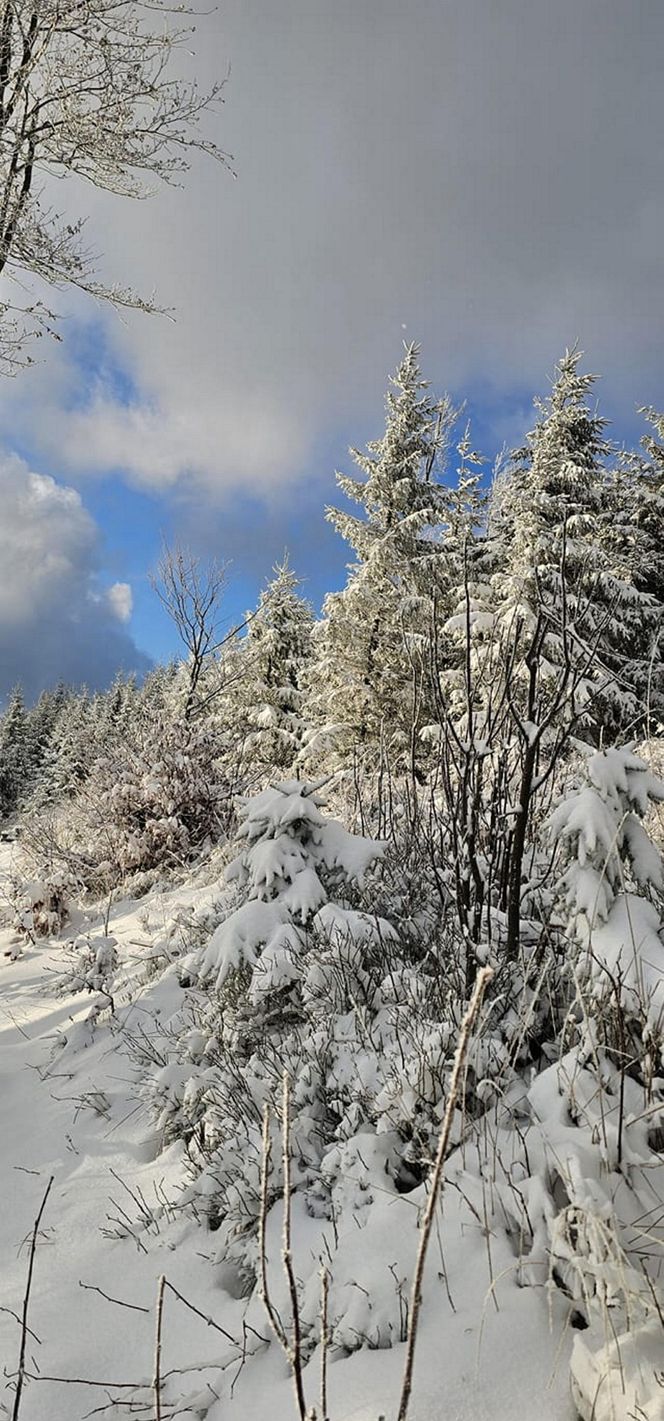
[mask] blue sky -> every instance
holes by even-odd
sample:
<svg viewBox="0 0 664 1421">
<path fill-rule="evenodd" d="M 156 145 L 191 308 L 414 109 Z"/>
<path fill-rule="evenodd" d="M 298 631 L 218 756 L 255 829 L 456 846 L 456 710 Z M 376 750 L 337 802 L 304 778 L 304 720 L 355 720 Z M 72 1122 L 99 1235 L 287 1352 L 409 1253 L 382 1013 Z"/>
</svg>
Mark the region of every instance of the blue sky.
<svg viewBox="0 0 664 1421">
<path fill-rule="evenodd" d="M 183 186 L 134 204 L 82 187 L 57 185 L 64 217 L 84 216 L 105 277 L 133 285 L 173 308 L 176 320 L 116 315 L 59 291 L 62 341 L 41 344 L 39 365 L 0 388 L 0 693 L 20 677 L 33 692 L 61 661 L 70 675 L 96 682 L 141 654 L 160 659 L 175 651 L 174 638 L 148 583 L 164 535 L 232 563 L 228 617 L 241 616 L 286 545 L 314 604 L 343 579 L 347 552 L 323 519 L 324 503 L 335 501 L 334 468 L 349 469 L 347 446 L 381 434 L 385 386 L 406 338 L 421 342 L 423 371 L 435 389 L 467 401 L 478 446 L 490 457 L 529 427 L 532 394 L 546 392 L 555 359 L 577 340 L 601 379 L 597 397 L 617 439 L 640 437 L 636 404 L 664 405 L 664 146 L 664 87 L 661 83 L 664 10 L 658 0 L 556 0 L 411 0 L 336 0 L 229 0 L 198 22 L 198 56 L 188 60 L 203 84 L 232 65 L 224 108 L 211 121 L 213 135 L 233 156 L 238 179 L 202 160 L 195 163 Z"/>
<path fill-rule="evenodd" d="M 383 426 L 382 389 L 377 378 L 375 408 L 324 436 L 312 451 L 309 468 L 297 471 L 297 497 L 282 499 L 279 492 L 259 496 L 236 489 L 205 510 L 204 523 L 182 492 L 167 497 L 131 486 L 119 469 L 89 483 L 83 474 L 73 480 L 100 531 L 100 585 L 129 582 L 134 596 L 130 632 L 138 648 L 156 661 L 165 660 L 178 652 L 177 635 L 150 584 L 150 571 L 156 567 L 163 543 L 180 538 L 204 558 L 213 556 L 228 564 L 229 578 L 225 609 L 229 626 L 241 620 L 246 610 L 254 606 L 261 587 L 285 549 L 302 580 L 304 593 L 319 610 L 326 592 L 343 585 L 347 561 L 353 555 L 324 518 L 325 504 L 339 502 L 334 471 L 356 472 L 348 448 L 380 435 Z M 453 399 L 466 405 L 459 427 L 470 417 L 475 445 L 485 456 L 487 476 L 503 442 L 517 441 L 525 428 L 530 427 L 533 394 L 546 394 L 548 375 L 543 373 L 538 391 L 524 387 L 499 392 L 479 379 L 467 390 L 452 390 Z M 118 402 L 129 406 L 138 394 L 132 379 L 107 355 L 99 322 L 78 328 L 70 345 L 80 373 L 75 400 L 83 409 L 100 377 Z M 635 408 L 608 431 L 614 440 L 637 441 L 645 427 Z M 45 469 L 37 451 L 22 443 L 18 450 L 32 467 L 58 475 L 58 469 Z M 421 353 L 425 376 L 437 374 L 427 369 L 425 352 Z M 432 384 L 442 393 L 443 385 L 432 378 Z M 394 352 L 396 364 L 400 354 L 398 342 Z M 454 453 L 449 460 L 453 477 Z"/>
</svg>

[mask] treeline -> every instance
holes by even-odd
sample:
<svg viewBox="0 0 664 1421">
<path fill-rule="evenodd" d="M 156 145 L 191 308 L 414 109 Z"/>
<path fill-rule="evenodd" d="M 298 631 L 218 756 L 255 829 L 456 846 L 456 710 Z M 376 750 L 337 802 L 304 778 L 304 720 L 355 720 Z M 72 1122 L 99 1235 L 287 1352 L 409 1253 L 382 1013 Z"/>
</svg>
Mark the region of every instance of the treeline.
<svg viewBox="0 0 664 1421">
<path fill-rule="evenodd" d="M 180 862 L 227 830 L 233 797 L 284 775 L 332 773 L 348 814 L 382 834 L 393 808 L 387 788 L 397 781 L 412 814 L 424 786 L 437 785 L 455 805 L 460 783 L 485 815 L 482 758 L 491 762 L 495 815 L 514 815 L 501 899 L 518 896 L 523 852 L 520 812 L 539 783 L 544 752 L 552 769 L 574 739 L 601 746 L 628 742 L 656 729 L 664 717 L 661 622 L 664 603 L 664 420 L 648 411 L 649 430 L 637 451 L 614 447 L 594 403 L 593 377 L 582 373 L 576 350 L 561 359 L 549 397 L 535 402 L 535 422 L 522 447 L 501 458 L 490 476 L 458 409 L 433 395 L 421 374 L 417 348 L 410 345 L 388 389 L 384 433 L 363 452 L 351 450 L 359 475 L 336 475 L 345 505 L 325 512 L 352 552 L 345 587 L 328 595 L 317 620 L 287 560 L 276 570 L 242 629 L 220 638 L 223 578 L 181 552 L 166 560 L 159 591 L 183 638 L 183 659 L 151 673 L 141 686 L 121 678 L 103 695 L 57 686 L 28 710 L 16 690 L 0 726 L 0 813 L 25 812 L 44 847 L 69 859 L 90 886 L 102 879 Z"/>
</svg>

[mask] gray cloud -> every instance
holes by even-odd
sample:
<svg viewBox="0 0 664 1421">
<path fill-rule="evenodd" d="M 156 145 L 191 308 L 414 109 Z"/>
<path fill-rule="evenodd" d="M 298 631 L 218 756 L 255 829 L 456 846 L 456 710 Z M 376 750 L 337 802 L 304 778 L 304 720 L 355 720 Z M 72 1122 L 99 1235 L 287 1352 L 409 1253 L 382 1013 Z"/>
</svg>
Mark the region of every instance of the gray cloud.
<svg viewBox="0 0 664 1421">
<path fill-rule="evenodd" d="M 151 663 L 136 647 L 123 624 L 131 593 L 126 584 L 117 584 L 107 592 L 98 583 L 99 533 L 75 490 L 56 483 L 52 478 L 32 473 L 20 459 L 10 458 L 0 461 L 0 701 L 17 681 L 29 700 L 59 679 L 75 684 L 84 682 L 92 688 L 106 686 L 117 669 L 145 671 Z"/>
<path fill-rule="evenodd" d="M 219 12 L 198 22 L 202 79 L 232 62 L 231 82 L 215 132 L 235 157 L 238 179 L 198 162 L 185 188 L 134 206 L 91 194 L 90 236 L 106 247 L 106 269 L 176 306 L 177 322 L 108 319 L 110 345 L 135 378 L 138 394 L 128 409 L 103 377 L 82 408 L 65 344 L 16 390 L 0 392 L 0 422 L 6 430 L 29 429 L 46 459 L 75 476 L 121 468 L 138 485 L 187 493 L 196 501 L 225 499 L 232 488 L 259 494 L 285 488 L 307 475 L 319 442 L 376 409 L 403 336 L 422 339 L 426 367 L 437 382 L 459 390 L 480 377 L 495 394 L 533 383 L 541 386 L 563 346 L 579 337 L 621 417 L 639 400 L 663 404 L 660 358 L 664 311 L 664 176 L 662 55 L 664 51 L 664 7 L 656 0 L 421 0 L 335 0 L 226 0 Z"/>
</svg>

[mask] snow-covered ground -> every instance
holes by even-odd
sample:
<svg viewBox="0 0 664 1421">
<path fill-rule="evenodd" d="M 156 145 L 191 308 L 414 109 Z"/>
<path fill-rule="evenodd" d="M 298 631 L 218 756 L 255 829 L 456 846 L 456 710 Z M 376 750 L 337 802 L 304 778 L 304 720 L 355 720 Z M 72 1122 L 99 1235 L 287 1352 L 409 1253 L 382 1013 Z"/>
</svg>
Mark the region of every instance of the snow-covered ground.
<svg viewBox="0 0 664 1421">
<path fill-rule="evenodd" d="M 88 994 L 60 995 L 56 984 L 67 963 L 67 952 L 56 944 L 27 948 L 15 962 L 9 955 L 11 933 L 3 929 L 0 940 L 0 1261 L 3 1284 L 0 1317 L 0 1356 L 5 1372 L 0 1403 L 11 1416 L 20 1331 L 15 1315 L 22 1309 L 31 1230 L 49 1178 L 54 1178 L 41 1229 L 29 1315 L 28 1370 L 41 1378 L 26 1383 L 20 1421 L 77 1421 L 114 1399 L 126 1404 L 104 1414 L 155 1417 L 152 1379 L 157 1286 L 161 1274 L 204 1315 L 198 1317 L 167 1290 L 163 1326 L 164 1417 L 236 1421 L 288 1421 L 296 1415 L 287 1365 L 277 1345 L 245 1333 L 247 1360 L 241 1357 L 246 1302 L 228 1295 L 215 1254 L 215 1235 L 181 1211 L 171 1212 L 164 1201 L 176 1201 L 184 1170 L 180 1144 L 159 1153 L 153 1124 L 137 1100 L 136 1069 L 108 1017 L 90 1030 Z M 514 1257 L 503 1240 L 489 1238 L 454 1189 L 445 1194 L 445 1257 L 435 1244 L 427 1278 L 410 1421 L 513 1421 L 517 1415 L 542 1421 L 571 1421 L 576 1416 L 568 1382 L 572 1333 L 560 1297 L 543 1288 L 517 1288 Z M 330 1421 L 393 1421 L 405 1354 L 401 1343 L 388 1350 L 363 1350 L 329 1363 Z M 359 1300 L 367 1283 L 380 1299 L 380 1274 L 409 1275 L 416 1250 L 419 1194 L 387 1200 L 372 1212 L 371 1230 L 340 1243 L 352 1257 Z M 149 953 L 144 902 L 119 904 L 112 912 L 112 930 L 126 961 Z M 158 1014 L 171 1015 L 180 987 L 168 973 L 135 1000 L 128 1011 L 148 1032 Z M 307 1218 L 294 1202 L 296 1262 L 320 1247 L 321 1223 Z M 317 1405 L 319 1357 L 315 1353 L 305 1372 L 309 1405 Z M 187 894 L 163 894 L 152 906 L 166 917 Z M 265 1339 L 271 1331 L 254 1298 L 248 1318 Z M 136 1237 L 108 1237 L 124 1214 L 134 1222 Z M 239 1341 L 236 1347 L 205 1321 L 209 1318 Z M 10 850 L 3 845 L 0 872 L 8 871 Z M 268 1239 L 278 1239 L 279 1220 L 275 1211 Z"/>
</svg>

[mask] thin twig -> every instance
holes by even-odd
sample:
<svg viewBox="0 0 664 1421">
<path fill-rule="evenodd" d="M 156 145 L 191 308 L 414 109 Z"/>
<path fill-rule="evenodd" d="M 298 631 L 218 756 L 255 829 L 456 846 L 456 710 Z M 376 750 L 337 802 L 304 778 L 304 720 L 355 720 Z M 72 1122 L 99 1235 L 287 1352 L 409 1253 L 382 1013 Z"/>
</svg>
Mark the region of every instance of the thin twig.
<svg viewBox="0 0 664 1421">
<path fill-rule="evenodd" d="M 12 1317 L 18 1324 L 20 1327 L 22 1324 L 22 1318 L 12 1309 L 5 1306 L 0 1306 L 0 1313 L 4 1313 Z M 41 1345 L 41 1340 L 33 1330 L 28 1327 L 28 1332 L 37 1345 Z"/>
<path fill-rule="evenodd" d="M 33 1373 L 26 1371 L 25 1376 L 30 1380 L 40 1382 L 48 1382 L 66 1385 L 75 1385 L 99 1388 L 103 1390 L 121 1390 L 140 1391 L 145 1383 L 137 1382 L 111 1382 L 79 1377 L 66 1377 L 41 1373 Z"/>
<path fill-rule="evenodd" d="M 321 1269 L 321 1322 L 320 1397 L 321 1421 L 327 1421 L 328 1414 L 327 1409 L 327 1370 L 329 1339 L 328 1328 L 329 1272 L 323 1263 Z"/>
<path fill-rule="evenodd" d="M 23 1303 L 21 1325 L 21 1341 L 17 1376 L 16 1389 L 12 1414 L 12 1421 L 18 1421 L 22 1393 L 25 1374 L 25 1362 L 28 1332 L 28 1313 L 38 1235 L 41 1222 L 49 1195 L 54 1181 L 54 1175 L 48 1181 L 38 1214 L 33 1228 L 25 1293 Z"/>
<path fill-rule="evenodd" d="M 297 1405 L 301 1421 L 307 1421 L 307 1412 L 302 1371 L 302 1346 L 299 1303 L 292 1256 L 291 1223 L 290 1132 L 290 1086 L 288 1077 L 285 1072 L 283 1083 L 282 1129 L 282 1143 L 284 1195 L 282 1260 L 289 1288 L 292 1318 L 292 1342 L 290 1351 Z"/>
<path fill-rule="evenodd" d="M 186 1307 L 210 1327 L 216 1330 L 228 1341 L 234 1346 L 240 1348 L 240 1343 L 232 1335 L 217 1323 L 208 1315 L 204 1313 L 200 1310 L 187 1299 L 166 1279 L 164 1279 L 164 1286 Z"/>
<path fill-rule="evenodd" d="M 397 1421 L 406 1421 L 412 1388 L 415 1351 L 422 1298 L 422 1284 L 426 1257 L 435 1215 L 452 1125 L 471 1034 L 486 988 L 493 975 L 492 968 L 482 967 L 478 973 L 470 1002 L 462 1022 L 456 1050 L 448 1095 L 422 1228 L 412 1286 L 403 1378 Z"/>
<path fill-rule="evenodd" d="M 79 1285 L 82 1289 L 99 1293 L 103 1298 L 113 1304 L 132 1310 L 138 1311 L 149 1315 L 150 1309 L 145 1307 L 117 1299 L 109 1295 L 102 1289 L 96 1285 L 90 1285 L 79 1280 Z"/>
<path fill-rule="evenodd" d="M 164 1274 L 159 1276 L 156 1309 L 156 1324 L 153 1386 L 155 1406 L 155 1421 L 162 1421 L 161 1396 L 161 1366 L 163 1310 L 166 1281 Z"/>
<path fill-rule="evenodd" d="M 288 1354 L 288 1341 L 278 1314 L 273 1305 L 269 1289 L 266 1244 L 266 1229 L 268 1206 L 268 1184 L 271 1160 L 270 1118 L 268 1105 L 266 1104 L 263 1119 L 261 1186 L 258 1236 L 260 1275 L 260 1295 L 273 1331 L 284 1351 Z"/>
<path fill-rule="evenodd" d="M 268 1266 L 266 1242 L 266 1228 L 268 1208 L 268 1182 L 271 1159 L 270 1121 L 269 1106 L 264 1107 L 263 1128 L 261 1187 L 258 1235 L 260 1275 L 260 1295 L 273 1331 L 289 1363 L 294 1382 L 296 1402 L 300 1421 L 308 1421 L 303 1382 L 300 1315 L 296 1281 L 292 1262 L 290 1200 L 291 1189 L 290 1172 L 290 1102 L 288 1081 L 285 1076 L 283 1096 L 282 1141 L 283 1193 L 284 1207 L 282 1245 L 282 1261 L 288 1284 L 292 1315 L 292 1342 L 289 1338 L 271 1298 L 268 1280 Z"/>
</svg>

